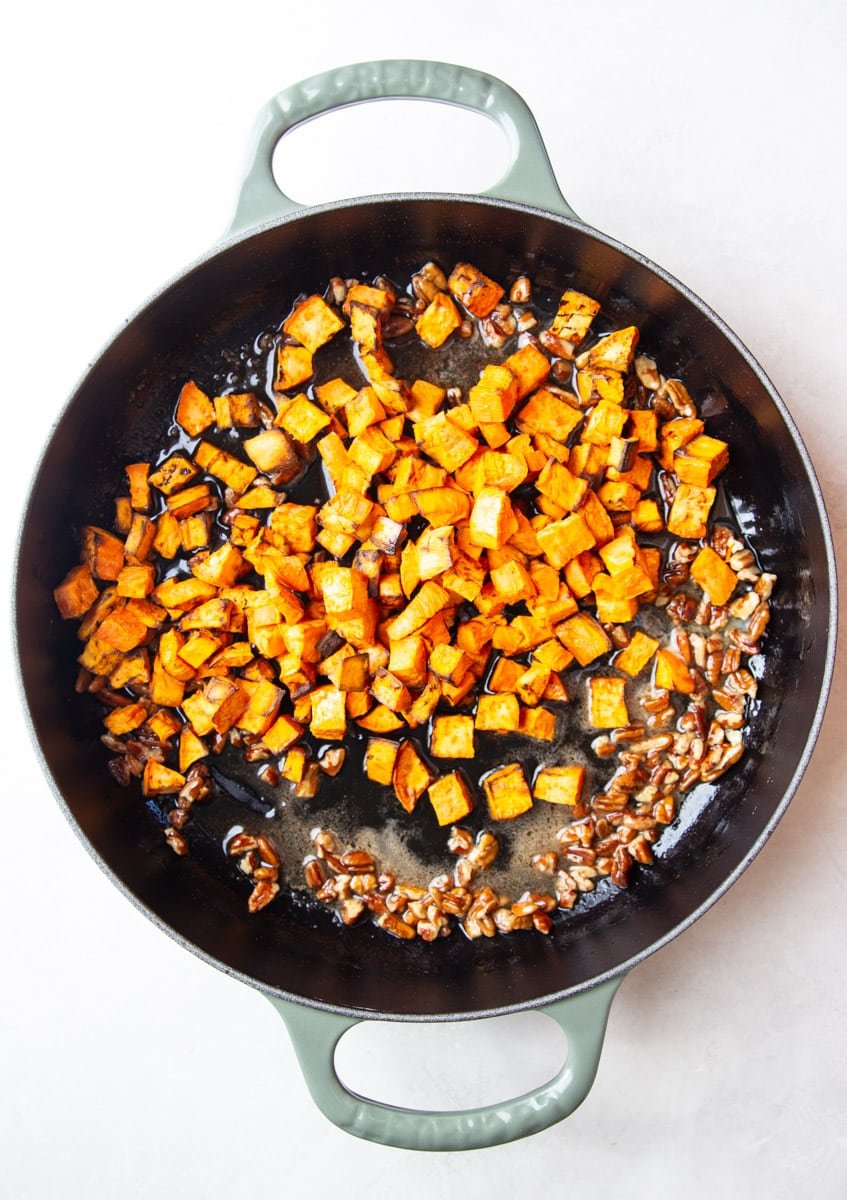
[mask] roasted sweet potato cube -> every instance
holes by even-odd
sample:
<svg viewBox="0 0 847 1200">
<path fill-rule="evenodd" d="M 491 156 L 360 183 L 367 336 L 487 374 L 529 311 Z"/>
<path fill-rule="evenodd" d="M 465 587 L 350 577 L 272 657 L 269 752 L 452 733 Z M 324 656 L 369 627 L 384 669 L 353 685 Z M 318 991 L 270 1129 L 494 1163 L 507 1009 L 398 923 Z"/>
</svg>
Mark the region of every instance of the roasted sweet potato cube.
<svg viewBox="0 0 847 1200">
<path fill-rule="evenodd" d="M 93 579 L 89 564 L 85 562 L 71 569 L 60 584 L 54 590 L 53 595 L 59 611 L 63 619 L 79 619 L 87 613 L 99 596 L 99 590 Z"/>
<path fill-rule="evenodd" d="M 176 421 L 192 439 L 199 436 L 215 422 L 215 411 L 211 399 L 192 381 L 188 381 L 181 389 L 177 404 L 175 417 Z"/>
<path fill-rule="evenodd" d="M 581 765 L 546 767 L 538 772 L 534 781 L 533 794 L 535 798 L 552 803 L 575 806 L 580 802 L 585 776 L 585 770 Z"/>
<path fill-rule="evenodd" d="M 185 518 L 179 522 L 180 532 L 180 538 L 183 550 L 188 554 L 207 546 L 211 538 L 211 514 L 207 512 L 199 512 Z"/>
<path fill-rule="evenodd" d="M 589 680 L 589 720 L 594 727 L 603 729 L 620 727 L 629 724 L 629 716 L 625 699 L 625 680 L 617 677 L 594 677 Z"/>
<path fill-rule="evenodd" d="M 591 297 L 568 288 L 563 294 L 560 300 L 557 311 L 549 330 L 557 339 L 570 344 L 571 351 L 583 341 L 594 318 L 600 309 L 600 304 Z"/>
<path fill-rule="evenodd" d="M 512 373 L 518 381 L 517 400 L 521 401 L 541 386 L 548 377 L 551 367 L 550 361 L 544 353 L 531 343 L 528 343 L 507 358 L 504 364 Z"/>
<path fill-rule="evenodd" d="M 315 395 L 322 408 L 330 414 L 334 414 L 351 402 L 357 394 L 357 389 L 351 386 L 341 378 L 335 378 L 322 384 L 316 385 L 314 389 Z"/>
<path fill-rule="evenodd" d="M 284 392 L 292 390 L 303 383 L 313 375 L 313 354 L 305 347 L 286 343 L 278 345 L 277 352 L 276 369 L 274 381 L 274 390 Z"/>
<path fill-rule="evenodd" d="M 94 675 L 108 676 L 115 670 L 121 660 L 122 652 L 102 639 L 95 633 L 87 641 L 83 651 L 77 660 L 81 666 Z"/>
<path fill-rule="evenodd" d="M 435 716 L 432 725 L 430 751 L 434 757 L 447 758 L 473 758 L 475 753 L 474 742 L 474 720 L 471 716 L 459 715 Z"/>
<path fill-rule="evenodd" d="M 598 490 L 596 495 L 605 508 L 611 512 L 632 512 L 641 498 L 641 493 L 639 489 L 630 483 L 622 481 L 606 481 Z"/>
<path fill-rule="evenodd" d="M 678 537 L 690 539 L 698 539 L 706 536 L 708 517 L 715 499 L 716 491 L 713 487 L 702 488 L 682 483 L 675 493 L 668 518 L 667 525 L 668 532 Z"/>
<path fill-rule="evenodd" d="M 348 453 L 351 460 L 359 466 L 368 477 L 385 472 L 391 465 L 397 454 L 396 448 L 379 428 L 371 426 L 353 439 L 348 448 Z"/>
<path fill-rule="evenodd" d="M 595 538 L 580 512 L 570 513 L 562 521 L 552 522 L 537 533 L 539 545 L 548 562 L 553 568 L 560 569 L 572 560 L 595 546 Z"/>
<path fill-rule="evenodd" d="M 369 305 L 354 301 L 347 306 L 350 322 L 350 338 L 358 344 L 363 352 L 369 352 L 378 355 L 382 352 L 382 333 L 379 313 Z"/>
<path fill-rule="evenodd" d="M 674 460 L 676 452 L 702 434 L 704 430 L 704 422 L 698 418 L 680 418 L 667 422 L 662 426 L 660 434 L 659 460 L 663 468 L 670 471 L 674 470 Z"/>
<path fill-rule="evenodd" d="M 447 293 L 438 292 L 416 322 L 416 332 L 421 339 L 432 348 L 440 347 L 460 324 L 462 319 L 453 301 Z"/>
<path fill-rule="evenodd" d="M 348 290 L 343 307 L 344 313 L 349 313 L 351 306 L 356 303 L 368 306 L 374 309 L 383 316 L 387 316 L 391 311 L 396 299 L 395 293 L 387 288 L 373 286 L 366 284 L 356 284 Z"/>
<path fill-rule="evenodd" d="M 709 486 L 728 464 L 729 458 L 729 448 L 726 442 L 704 435 L 699 435 L 675 452 L 673 458 L 674 470 L 681 482 L 703 487 Z"/>
<path fill-rule="evenodd" d="M 327 685 L 313 690 L 310 696 L 311 704 L 311 712 L 310 731 L 314 737 L 329 740 L 342 740 L 346 734 L 347 722 L 345 693 L 334 687 Z"/>
<path fill-rule="evenodd" d="M 619 577 L 612 577 L 602 573 L 596 576 L 593 582 L 595 597 L 597 619 L 604 624 L 625 624 L 634 618 L 640 606 L 637 599 L 620 595 L 616 582 Z"/>
<path fill-rule="evenodd" d="M 152 758 L 148 758 L 145 764 L 142 779 L 142 790 L 144 795 L 148 797 L 179 792 L 187 780 L 183 774 L 168 767 Z"/>
<path fill-rule="evenodd" d="M 586 666 L 613 648 L 611 641 L 596 619 L 586 613 L 580 613 L 564 621 L 556 627 L 557 637 L 574 656 L 581 666 Z"/>
<path fill-rule="evenodd" d="M 432 783 L 429 788 L 429 798 L 440 826 L 452 825 L 467 816 L 473 810 L 473 799 L 467 783 L 459 773 L 454 771 Z"/>
<path fill-rule="evenodd" d="M 206 630 L 213 629 L 229 632 L 242 632 L 245 624 L 244 614 L 234 603 L 222 597 L 215 597 L 196 606 L 180 619 L 181 628 L 186 631 L 197 629 Z"/>
<path fill-rule="evenodd" d="M 377 701 L 394 712 L 405 712 L 411 705 L 411 695 L 406 685 L 389 671 L 380 666 L 375 673 L 371 682 L 371 691 Z"/>
<path fill-rule="evenodd" d="M 150 679 L 150 668 L 148 649 L 140 647 L 121 657 L 109 676 L 110 685 L 116 689 L 127 687 L 135 688 L 148 684 Z"/>
<path fill-rule="evenodd" d="M 472 414 L 478 424 L 507 422 L 519 397 L 519 380 L 506 365 L 489 364 L 484 367 L 477 383 L 469 389 L 468 400 Z"/>
<path fill-rule="evenodd" d="M 632 363 L 639 336 L 638 327 L 630 326 L 613 332 L 605 336 L 586 352 L 578 357 L 576 361 L 579 368 L 590 367 L 606 368 L 623 373 L 628 371 Z"/>
<path fill-rule="evenodd" d="M 294 745 L 286 754 L 280 770 L 282 777 L 293 783 L 300 783 L 305 777 L 311 758 L 310 754 L 307 748 L 301 745 Z"/>
<path fill-rule="evenodd" d="M 148 638 L 148 628 L 127 606 L 111 611 L 98 626 L 97 635 L 100 640 L 123 653 L 133 650 Z"/>
<path fill-rule="evenodd" d="M 182 727 L 182 721 L 174 711 L 168 708 L 158 708 L 148 718 L 147 725 L 150 730 L 160 742 L 167 743 Z"/>
<path fill-rule="evenodd" d="M 504 288 L 482 273 L 479 269 L 468 263 L 457 263 L 448 279 L 449 291 L 475 316 L 481 318 L 487 317 L 500 301 L 504 293 Z"/>
<path fill-rule="evenodd" d="M 634 527 L 641 532 L 650 533 L 658 533 L 664 530 L 665 524 L 657 502 L 651 499 L 641 499 L 632 511 L 632 519 Z"/>
<path fill-rule="evenodd" d="M 124 543 L 107 531 L 95 526 L 85 526 L 81 532 L 81 559 L 89 568 L 92 575 L 96 578 L 108 581 L 116 581 L 124 564 L 125 556 Z"/>
<path fill-rule="evenodd" d="M 156 471 L 149 476 L 149 482 L 165 495 L 168 496 L 184 487 L 199 475 L 199 469 L 191 460 L 180 454 L 174 454 L 158 467 Z"/>
<path fill-rule="evenodd" d="M 194 732 L 187 724 L 182 729 L 180 734 L 178 754 L 178 763 L 180 772 L 184 774 L 194 763 L 209 755 L 209 750 L 205 743 Z"/>
<path fill-rule="evenodd" d="M 520 708 L 517 696 L 511 693 L 491 694 L 484 693 L 479 696 L 474 723 L 477 730 L 489 732 L 504 733 L 517 731 L 519 726 Z"/>
<path fill-rule="evenodd" d="M 287 715 L 281 715 L 276 720 L 262 736 L 262 744 L 275 755 L 281 754 L 294 744 L 303 734 L 303 726 Z"/>
<path fill-rule="evenodd" d="M 650 661 L 658 648 L 659 642 L 646 634 L 639 630 L 634 633 L 628 646 L 617 655 L 614 661 L 614 665 L 633 678 L 639 674 Z"/>
<path fill-rule="evenodd" d="M 655 687 L 679 692 L 685 694 L 690 694 L 694 692 L 695 684 L 687 665 L 681 657 L 668 649 L 659 649 L 656 653 L 654 680 Z"/>
<path fill-rule="evenodd" d="M 114 526 L 115 532 L 125 538 L 130 528 L 134 511 L 128 496 L 117 496 L 114 501 L 115 507 L 115 515 Z"/>
<path fill-rule="evenodd" d="M 618 406 L 622 405 L 624 398 L 624 389 L 623 376 L 620 372 L 604 368 L 589 368 L 577 372 L 576 379 L 577 391 L 581 407 L 589 407 L 601 401 L 612 403 Z"/>
<path fill-rule="evenodd" d="M 368 655 L 364 653 L 354 653 L 345 658 L 340 667 L 338 675 L 337 686 L 342 692 L 358 692 L 367 690 L 370 680 Z"/>
<path fill-rule="evenodd" d="M 186 658 L 182 656 L 181 652 L 185 644 L 185 638 L 181 632 L 174 628 L 167 628 L 161 635 L 159 640 L 157 657 L 168 674 L 184 683 L 190 680 L 195 676 L 195 669 Z"/>
<path fill-rule="evenodd" d="M 590 410 L 581 433 L 581 440 L 588 444 L 609 446 L 613 439 L 619 438 L 626 423 L 628 413 L 620 405 L 608 400 L 601 400 Z"/>
<path fill-rule="evenodd" d="M 437 413 L 444 401 L 446 394 L 446 390 L 425 380 L 417 380 L 412 385 L 411 390 L 412 404 L 407 414 L 413 423 Z"/>
<path fill-rule="evenodd" d="M 393 732 L 403 727 L 404 719 L 393 712 L 384 705 L 378 704 L 362 716 L 356 718 L 359 726 L 373 733 L 386 733 Z M 350 693 L 351 697 L 358 694 Z"/>
<path fill-rule="evenodd" d="M 327 614 L 344 614 L 354 611 L 360 611 L 366 606 L 368 598 L 367 579 L 360 572 L 348 567 L 342 567 L 335 564 L 326 564 L 320 575 L 320 586 Z"/>
<path fill-rule="evenodd" d="M 299 474 L 301 464 L 292 443 L 284 431 L 280 428 L 266 429 L 243 442 L 244 450 L 262 473 L 272 475 L 282 470 L 291 470 L 295 465 Z"/>
<path fill-rule="evenodd" d="M 413 812 L 419 799 L 428 788 L 434 777 L 433 773 L 421 757 L 412 741 L 406 739 L 400 743 L 393 767 L 392 781 L 396 796 L 403 807 L 409 813 Z"/>
<path fill-rule="evenodd" d="M 447 414 L 440 412 L 432 416 L 419 421 L 415 426 L 415 438 L 421 450 L 432 458 L 446 471 L 454 472 L 470 459 L 479 446 L 478 440 L 450 419 Z"/>
<path fill-rule="evenodd" d="M 268 680 L 260 680 L 254 682 L 242 681 L 239 686 L 247 692 L 249 699 L 246 707 L 236 720 L 236 727 L 253 734 L 262 735 L 270 728 L 275 720 L 284 696 L 283 690 Z"/>
<path fill-rule="evenodd" d="M 371 426 L 378 424 L 386 419 L 386 413 L 383 406 L 372 387 L 364 387 L 347 401 L 344 407 L 344 411 L 349 435 L 354 438 Z"/>
<path fill-rule="evenodd" d="M 427 658 L 427 646 L 423 638 L 417 634 L 391 642 L 388 668 L 390 672 L 408 686 L 416 688 L 423 686 L 426 680 Z"/>
<path fill-rule="evenodd" d="M 268 528 L 275 540 L 281 541 L 286 549 L 299 553 L 310 553 L 314 548 L 317 531 L 317 506 L 286 503 L 273 510 L 268 521 Z"/>
<path fill-rule="evenodd" d="M 183 644 L 179 645 L 176 653 L 191 670 L 192 674 L 213 657 L 222 647 L 222 637 L 202 630 L 190 634 Z M 172 674 L 179 675 L 179 670 L 172 669 Z M 223 669 L 217 673 L 224 674 Z"/>
<path fill-rule="evenodd" d="M 520 709 L 519 732 L 523 735 L 537 740 L 548 741 L 554 740 L 556 729 L 556 718 L 553 712 L 543 707 L 529 707 Z"/>
<path fill-rule="evenodd" d="M 297 340 L 312 354 L 333 337 L 343 326 L 343 322 L 334 310 L 318 295 L 311 295 L 296 305 L 292 312 L 283 323 L 283 330 Z"/>
<path fill-rule="evenodd" d="M 192 561 L 191 565 L 192 573 L 199 579 L 216 587 L 232 587 L 244 570 L 243 556 L 237 547 L 227 541 L 204 558 Z"/>
<path fill-rule="evenodd" d="M 531 809 L 533 800 L 520 763 L 512 763 L 488 774 L 483 780 L 483 785 L 491 818 L 495 820 L 512 819 Z"/>
<path fill-rule="evenodd" d="M 542 697 L 548 684 L 551 672 L 549 667 L 541 663 L 535 663 L 522 672 L 515 682 L 515 691 L 525 705 L 532 707 L 538 704 Z"/>
<path fill-rule="evenodd" d="M 658 447 L 658 413 L 650 408 L 642 410 L 630 410 L 629 415 L 629 427 L 631 435 L 636 437 L 638 441 L 638 452 L 644 454 L 652 454 Z"/>
<path fill-rule="evenodd" d="M 152 547 L 160 557 L 168 559 L 175 557 L 181 548 L 181 534 L 179 521 L 170 511 L 164 510 L 154 522 L 155 529 Z"/>
<path fill-rule="evenodd" d="M 156 704 L 165 707 L 178 707 L 182 705 L 185 692 L 185 678 L 181 679 L 170 674 L 165 667 L 160 656 L 158 654 L 153 661 L 150 686 L 150 699 Z M 187 665 L 182 663 L 183 670 Z"/>
<path fill-rule="evenodd" d="M 104 718 L 103 723 L 109 732 L 115 736 L 122 736 L 138 728 L 147 721 L 148 715 L 147 707 L 142 703 L 130 703 L 114 709 Z"/>
<path fill-rule="evenodd" d="M 485 548 L 496 549 L 506 544 L 517 529 L 517 524 L 509 497 L 502 489 L 494 487 L 483 487 L 477 496 L 470 515 L 470 538 L 473 544 Z"/>
<path fill-rule="evenodd" d="M 704 547 L 699 552 L 691 565 L 690 574 L 708 596 L 711 604 L 721 606 L 727 603 L 736 587 L 738 576 L 726 562 L 710 547 Z"/>
<path fill-rule="evenodd" d="M 149 507 L 151 498 L 149 476 L 150 464 L 146 461 L 127 465 L 125 469 L 128 478 L 130 490 L 130 498 L 132 509 L 139 511 L 147 511 Z"/>
<path fill-rule="evenodd" d="M 434 616 L 450 603 L 449 594 L 431 579 L 423 583 L 415 596 L 403 610 L 386 625 L 386 633 L 391 641 L 396 641 L 414 634 Z"/>
</svg>

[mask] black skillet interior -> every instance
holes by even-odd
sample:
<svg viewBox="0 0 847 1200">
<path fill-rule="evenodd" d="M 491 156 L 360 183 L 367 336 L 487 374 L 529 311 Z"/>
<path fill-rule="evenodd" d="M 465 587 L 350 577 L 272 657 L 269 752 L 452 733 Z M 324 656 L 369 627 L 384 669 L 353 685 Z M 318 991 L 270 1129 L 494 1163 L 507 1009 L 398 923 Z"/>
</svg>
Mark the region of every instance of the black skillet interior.
<svg viewBox="0 0 847 1200">
<path fill-rule="evenodd" d="M 263 989 L 349 1010 L 429 1017 L 513 1008 L 582 986 L 647 953 L 719 894 L 776 822 L 814 734 L 829 650 L 830 570 L 823 517 L 806 462 L 762 379 L 735 344 L 693 301 L 645 263 L 576 225 L 497 202 L 409 197 L 332 205 L 259 233 L 205 261 L 178 280 L 125 328 L 99 359 L 63 415 L 40 467 L 23 528 L 17 587 L 17 630 L 25 693 L 44 758 L 71 817 L 96 856 L 130 896 L 191 949 Z M 526 271 L 540 287 L 574 286 L 602 300 L 605 312 L 617 324 L 636 323 L 665 373 L 683 375 L 709 419 L 709 431 L 731 442 L 730 488 L 736 519 L 758 548 L 763 568 L 779 575 L 751 742 L 757 747 L 707 796 L 693 797 L 666 838 L 664 852 L 626 893 L 602 893 L 597 904 L 561 923 L 551 937 L 520 935 L 470 942 L 457 934 L 434 945 L 399 943 L 370 925 L 342 930 L 325 914 L 286 899 L 258 918 L 246 915 L 243 893 L 203 855 L 180 861 L 164 845 L 159 829 L 135 791 L 118 789 L 108 777 L 91 708 L 72 692 L 78 642 L 55 612 L 51 590 L 76 558 L 76 530 L 93 518 L 108 525 L 123 463 L 144 459 L 160 446 L 182 381 L 217 370 L 221 351 L 248 342 L 263 325 L 278 323 L 299 291 L 322 290 L 331 275 L 370 277 L 382 272 L 401 281 L 429 257 L 444 264 L 466 258 L 501 280 Z"/>
</svg>

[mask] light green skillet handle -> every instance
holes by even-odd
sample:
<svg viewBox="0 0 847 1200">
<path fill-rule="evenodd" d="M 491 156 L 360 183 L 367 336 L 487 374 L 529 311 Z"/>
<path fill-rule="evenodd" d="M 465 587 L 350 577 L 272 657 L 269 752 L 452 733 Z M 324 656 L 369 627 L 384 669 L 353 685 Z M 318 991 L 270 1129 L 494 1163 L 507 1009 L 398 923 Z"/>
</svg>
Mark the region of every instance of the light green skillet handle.
<svg viewBox="0 0 847 1200">
<path fill-rule="evenodd" d="M 244 181 L 230 235 L 298 211 L 302 207 L 281 192 L 273 177 L 272 162 L 275 146 L 290 129 L 321 114 L 364 101 L 391 98 L 418 98 L 440 101 L 479 112 L 497 122 L 506 135 L 511 153 L 511 164 L 501 180 L 483 194 L 549 210 L 572 219 L 578 219 L 561 194 L 534 117 L 523 99 L 503 81 L 479 71 L 447 63 L 401 59 L 355 64 L 314 76 L 282 91 L 267 104 L 258 116 L 248 171 Z"/>
<path fill-rule="evenodd" d="M 484 1148 L 510 1142 L 546 1129 L 570 1115 L 585 1098 L 596 1076 L 610 1005 L 622 978 L 613 979 L 588 991 L 541 1008 L 561 1026 L 568 1040 L 568 1058 L 559 1073 L 545 1084 L 514 1099 L 485 1107 L 454 1111 L 418 1111 L 372 1101 L 347 1090 L 335 1072 L 334 1052 L 342 1035 L 359 1021 L 270 997 L 285 1022 L 312 1098 L 327 1118 L 344 1131 L 370 1141 L 412 1150 L 453 1151 Z"/>
</svg>

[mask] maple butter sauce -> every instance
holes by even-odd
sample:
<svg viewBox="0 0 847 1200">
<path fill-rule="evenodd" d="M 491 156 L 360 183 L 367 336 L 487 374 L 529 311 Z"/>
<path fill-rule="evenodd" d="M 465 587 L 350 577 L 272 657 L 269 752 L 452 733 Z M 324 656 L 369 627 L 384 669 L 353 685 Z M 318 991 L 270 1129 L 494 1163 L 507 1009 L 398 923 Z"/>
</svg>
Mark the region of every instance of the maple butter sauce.
<svg viewBox="0 0 847 1200">
<path fill-rule="evenodd" d="M 695 551 L 708 543 L 715 520 L 746 550 L 722 475 L 713 481 L 717 493 L 706 537 L 685 544 L 664 529 L 639 531 L 636 543 L 659 552 L 659 591 L 637 605 L 633 619 L 603 626 L 611 636 L 610 650 L 581 668 L 576 660 L 558 673 L 568 699 L 542 698 L 539 704 L 556 718 L 552 738 L 473 730 L 473 758 L 435 758 L 431 752 L 433 722 L 447 713 L 474 716 L 479 696 L 494 693 L 490 677 L 501 654 L 494 650 L 474 688 L 455 708 L 442 701 L 422 725 L 372 733 L 349 719 L 343 741 L 323 741 L 307 728 L 299 742 L 319 764 L 327 750 L 343 746 L 347 757 L 337 775 L 322 774 L 315 796 L 297 796 L 295 785 L 278 776 L 283 754 L 248 763 L 241 748 L 228 745 L 204 760 L 213 781 L 213 802 L 195 806 L 183 832 L 187 845 L 220 846 L 237 887 L 247 885 L 230 854 L 234 836 L 268 837 L 282 860 L 280 881 L 298 902 L 314 903 L 314 891 L 325 909 L 344 911 L 342 897 L 308 885 L 305 867 L 316 855 L 315 831 L 331 832 L 337 857 L 352 849 L 371 856 L 374 874 L 425 891 L 433 878 L 453 877 L 460 856 L 449 845 L 451 825 L 441 826 L 424 790 L 411 813 L 402 808 L 393 787 L 368 778 L 365 760 L 369 739 L 410 740 L 435 779 L 457 772 L 471 791 L 474 808 L 457 822 L 475 840 L 487 830 L 500 845 L 494 861 L 474 877 L 470 889 L 491 888 L 501 909 L 526 893 L 556 895 L 556 879 L 571 866 L 602 861 L 602 849 L 569 859 L 559 833 L 574 820 L 600 820 L 616 808 L 640 813 L 626 837 L 651 830 L 633 867 L 636 872 L 673 843 L 682 811 L 701 809 L 713 792 L 713 779 L 687 779 L 683 794 L 664 791 L 674 807 L 650 825 L 644 793 L 662 765 L 660 751 L 648 750 L 639 784 L 594 812 L 592 803 L 630 763 L 620 764 L 627 740 L 592 723 L 590 680 L 613 677 L 625 680 L 625 702 L 636 745 L 667 731 L 688 739 L 685 752 L 725 744 L 714 731 L 714 714 L 725 713 L 732 747 L 740 743 L 738 710 L 748 714 L 755 701 L 755 687 L 725 710 L 702 681 L 708 638 L 737 636 L 744 643 L 744 612 L 728 613 L 717 633 L 687 570 Z M 425 345 L 410 328 L 384 342 L 397 379 L 426 381 L 448 390 L 443 410 L 464 402 L 486 366 L 500 363 L 552 325 L 560 296 L 549 292 L 514 305 L 505 336 L 492 335 L 484 321 L 464 317 L 464 326 L 437 349 Z M 275 413 L 280 401 L 302 394 L 317 405 L 316 388 L 338 378 L 359 389 L 368 383 L 367 361 L 345 330 L 316 351 L 312 379 L 282 394 L 275 389 L 278 349 L 284 337 L 279 326 L 260 331 L 251 343 L 222 354 L 219 370 L 196 382 L 212 397 L 253 393 Z M 689 686 L 667 692 L 664 724 L 652 726 L 641 700 L 655 695 L 652 663 L 632 676 L 615 668 L 616 659 L 638 629 L 663 647 L 681 647 L 677 630 L 682 628 L 688 665 L 694 668 L 703 713 L 693 720 Z M 585 772 L 578 808 L 535 798 L 529 810 L 509 820 L 492 820 L 485 796 L 485 778 L 510 764 L 518 764 L 531 793 L 541 770 L 577 766 Z M 310 446 L 300 475 L 282 486 L 287 502 L 322 507 L 336 491 L 321 456 Z M 557 918 L 618 891 L 601 865 L 588 884 L 560 905 Z M 202 439 L 248 462 L 241 443 L 258 430 L 211 428 Z M 219 500 L 209 544 L 213 550 L 231 535 L 226 513 L 233 499 L 216 479 L 208 482 Z M 577 406 L 576 366 L 547 349 L 554 367 L 546 386 L 564 390 Z M 191 457 L 199 442 L 174 423 L 151 470 L 176 453 Z M 624 407 L 649 409 L 664 381 L 651 388 L 629 371 Z M 665 521 L 673 498 L 655 466 L 641 496 L 656 500 Z M 529 519 L 540 513 L 534 481 L 515 488 L 510 497 Z M 599 312 L 576 354 L 589 350 L 616 326 Z M 158 579 L 190 576 L 191 552 L 161 563 Z M 759 646 L 747 647 L 723 663 L 737 673 L 745 663 L 755 670 Z M 397 285 L 409 326 L 426 305 Z M 148 797 L 150 810 L 167 827 L 169 797 Z M 428 526 L 423 516 L 405 521 L 405 539 L 416 540 Z M 719 687 L 734 672 L 715 668 L 716 645 L 711 646 L 710 679 Z M 478 613 L 472 602 L 461 603 L 450 633 Z M 501 610 L 506 623 L 529 612 L 521 599 Z M 508 655 L 525 669 L 533 662 L 531 648 Z M 517 435 L 521 400 L 506 423 L 510 437 Z M 381 911 L 377 904 L 355 909 L 355 921 Z M 751 553 L 746 584 L 755 585 L 759 567 Z M 349 567 L 359 546 L 358 541 L 338 562 Z M 390 620 L 409 601 L 408 597 L 379 619 Z M 629 515 L 614 511 L 615 526 L 628 523 Z M 594 612 L 591 594 L 578 611 Z M 287 693 L 280 712 L 292 712 Z M 333 879 L 324 862 L 320 879 Z M 581 424 L 566 442 L 579 440 Z M 607 840 L 615 829 L 598 827 Z M 593 407 L 582 401 L 584 418 Z M 663 419 L 678 418 L 672 407 Z M 263 524 L 268 512 L 254 512 Z M 436 930 L 449 933 L 452 921 Z"/>
</svg>

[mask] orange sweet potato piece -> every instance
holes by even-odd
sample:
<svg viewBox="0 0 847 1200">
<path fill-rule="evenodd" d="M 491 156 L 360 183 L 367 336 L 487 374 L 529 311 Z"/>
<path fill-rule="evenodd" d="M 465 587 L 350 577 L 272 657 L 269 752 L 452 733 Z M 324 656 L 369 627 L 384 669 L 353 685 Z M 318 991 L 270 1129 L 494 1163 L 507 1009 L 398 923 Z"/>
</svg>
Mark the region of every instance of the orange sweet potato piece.
<svg viewBox="0 0 847 1200">
<path fill-rule="evenodd" d="M 193 381 L 188 381 L 181 390 L 176 409 L 176 421 L 191 438 L 197 437 L 215 423 L 215 410 L 211 400 Z"/>
<path fill-rule="evenodd" d="M 473 799 L 467 783 L 459 773 L 454 771 L 432 783 L 429 788 L 429 798 L 440 826 L 451 825 L 467 816 L 473 810 Z"/>
<path fill-rule="evenodd" d="M 513 819 L 532 808 L 532 797 L 524 775 L 523 769 L 519 763 L 513 763 L 490 773 L 482 779 L 491 818 L 495 820 Z"/>
<path fill-rule="evenodd" d="M 448 279 L 448 286 L 453 295 L 462 302 L 465 308 L 475 316 L 481 318 L 487 317 L 500 301 L 504 293 L 504 288 L 485 275 L 477 268 L 470 264 L 461 262 L 456 264 Z"/>
<path fill-rule="evenodd" d="M 392 772 L 392 782 L 397 799 L 408 813 L 413 812 L 418 801 L 434 779 L 434 775 L 420 756 L 413 742 L 407 739 L 400 743 Z"/>
<path fill-rule="evenodd" d="M 738 576 L 726 562 L 710 547 L 703 547 L 692 562 L 690 570 L 691 576 L 701 587 L 713 605 L 723 606 L 729 601 L 738 581 Z"/>
<path fill-rule="evenodd" d="M 416 322 L 416 332 L 423 341 L 432 348 L 440 347 L 460 324 L 462 319 L 453 301 L 447 293 L 438 292 Z"/>
<path fill-rule="evenodd" d="M 61 582 L 54 590 L 54 599 L 61 615 L 65 619 L 79 619 L 87 613 L 99 596 L 99 590 L 93 579 L 89 564 L 86 562 L 72 568 Z"/>
</svg>

